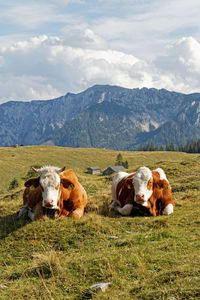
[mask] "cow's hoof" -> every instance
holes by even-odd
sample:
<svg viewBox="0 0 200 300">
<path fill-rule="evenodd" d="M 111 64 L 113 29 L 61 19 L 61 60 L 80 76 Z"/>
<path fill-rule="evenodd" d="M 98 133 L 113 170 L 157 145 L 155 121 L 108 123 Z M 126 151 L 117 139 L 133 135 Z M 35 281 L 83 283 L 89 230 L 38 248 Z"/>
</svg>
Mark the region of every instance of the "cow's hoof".
<svg viewBox="0 0 200 300">
<path fill-rule="evenodd" d="M 27 214 L 28 214 L 28 207 L 26 206 L 24 206 L 19 210 L 18 215 L 19 217 L 24 216 Z"/>
</svg>

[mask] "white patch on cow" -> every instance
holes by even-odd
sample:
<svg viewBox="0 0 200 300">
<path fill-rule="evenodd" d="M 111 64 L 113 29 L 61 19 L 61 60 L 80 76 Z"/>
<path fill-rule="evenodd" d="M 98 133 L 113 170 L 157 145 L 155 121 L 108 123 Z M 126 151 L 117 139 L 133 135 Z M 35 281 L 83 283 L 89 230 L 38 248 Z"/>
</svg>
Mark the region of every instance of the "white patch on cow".
<svg viewBox="0 0 200 300">
<path fill-rule="evenodd" d="M 60 169 L 56 167 L 52 167 L 46 166 L 48 167 L 44 167 L 38 170 L 38 172 L 40 176 L 40 184 L 43 189 L 42 195 L 43 197 L 42 205 L 45 207 L 51 200 L 52 202 L 52 206 L 48 208 L 55 209 L 59 208 L 57 204 L 60 197 L 60 177 L 58 174 Z"/>
<path fill-rule="evenodd" d="M 160 176 L 160 180 L 166 180 L 168 183 L 168 180 L 164 171 L 162 168 L 158 168 L 154 170 L 158 172 Z"/>
<path fill-rule="evenodd" d="M 123 179 L 129 176 L 131 174 L 129 174 L 125 172 L 118 172 L 113 178 L 111 189 L 112 195 L 112 203 L 111 201 L 112 206 L 110 206 L 111 208 L 115 206 L 115 205 L 119 203 L 117 199 L 116 191 L 118 183 Z"/>
<path fill-rule="evenodd" d="M 143 206 L 147 206 L 148 204 L 147 202 L 148 200 L 151 196 L 153 192 L 153 190 L 149 190 L 147 187 L 149 180 L 152 179 L 152 173 L 150 169 L 146 167 L 140 167 L 133 178 L 133 182 L 135 190 L 135 194 L 134 201 L 142 205 Z M 136 197 L 137 195 L 139 196 L 143 196 L 143 203 L 137 201 Z"/>
<path fill-rule="evenodd" d="M 132 204 L 126 204 L 126 205 L 121 208 L 122 207 L 117 206 L 116 209 L 120 214 L 126 216 L 130 215 L 132 210 L 133 206 Z"/>
<path fill-rule="evenodd" d="M 119 198 L 123 189 L 121 188 L 119 191 Z"/>
<path fill-rule="evenodd" d="M 157 171 L 159 173 L 161 181 L 162 180 L 166 180 L 169 184 L 169 182 L 163 169 L 162 168 L 158 168 L 154 170 Z M 170 184 L 169 185 L 169 186 L 172 191 L 172 188 Z"/>
<path fill-rule="evenodd" d="M 173 214 L 174 208 L 173 210 L 173 206 L 171 203 L 167 205 L 163 211 L 163 215 L 168 215 Z"/>
</svg>

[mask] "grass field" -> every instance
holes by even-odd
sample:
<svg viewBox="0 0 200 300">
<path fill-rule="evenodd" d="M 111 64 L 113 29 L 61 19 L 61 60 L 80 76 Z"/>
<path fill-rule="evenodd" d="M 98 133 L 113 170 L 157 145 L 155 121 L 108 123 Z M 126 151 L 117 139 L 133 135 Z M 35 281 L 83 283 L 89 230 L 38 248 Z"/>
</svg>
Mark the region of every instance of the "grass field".
<svg viewBox="0 0 200 300">
<path fill-rule="evenodd" d="M 77 300 L 96 299 L 121 299 L 125 300 L 134 299 L 200 299 L 200 155 L 171 152 L 120 152 L 125 160 L 129 162 L 129 172 L 135 171 L 138 167 L 144 165 L 151 168 L 162 167 L 165 171 L 172 187 L 175 204 L 175 213 L 171 216 L 147 217 L 122 217 L 108 210 L 108 205 L 111 199 L 110 189 L 112 177 L 99 175 L 90 175 L 86 173 L 87 167 L 98 166 L 103 170 L 110 165 L 114 165 L 118 152 L 104 149 L 78 149 L 44 146 L 8 148 L 0 148 L 0 271 L 0 299 L 73 299 Z M 35 165 L 54 165 L 62 167 L 73 168 L 88 194 L 89 201 L 86 213 L 82 219 L 77 221 L 70 218 L 63 218 L 52 220 L 47 218 L 32 223 L 26 218 L 19 218 L 16 214 L 22 204 L 23 183 L 31 166 Z M 105 292 L 90 289 L 91 285 L 104 282 L 112 282 Z M 11 187 L 13 181 L 17 182 L 17 186 Z"/>
</svg>

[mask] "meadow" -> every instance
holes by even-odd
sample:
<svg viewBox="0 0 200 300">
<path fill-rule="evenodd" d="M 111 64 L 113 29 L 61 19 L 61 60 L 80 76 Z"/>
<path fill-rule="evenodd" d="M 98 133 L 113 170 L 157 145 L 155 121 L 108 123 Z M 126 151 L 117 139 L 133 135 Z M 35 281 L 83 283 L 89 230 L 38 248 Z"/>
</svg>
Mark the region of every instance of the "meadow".
<svg viewBox="0 0 200 300">
<path fill-rule="evenodd" d="M 200 299 L 200 155 L 174 152 L 132 152 L 120 151 L 123 157 L 129 164 L 128 172 L 133 172 L 139 167 L 144 165 L 152 169 L 159 167 L 164 169 L 171 185 L 175 204 L 174 214 L 169 216 L 148 217 L 138 216 L 123 217 L 114 212 L 109 210 L 112 176 L 92 175 L 87 174 L 87 167 L 98 166 L 103 170 L 115 164 L 116 157 L 119 152 L 105 149 L 79 149 L 45 146 L 32 146 L 15 148 L 0 148 L 0 282 L 0 299 L 30 299 L 67 299 L 71 300 L 102 299 L 114 300 L 119 299 L 170 299 Z M 78 221 L 70 218 L 61 218 L 54 220 L 46 218 L 31 223 L 27 217 L 18 218 L 17 213 L 21 206 L 25 180 L 30 174 L 31 166 L 42 166 L 53 165 L 61 167 L 72 168 L 87 191 L 89 201 L 84 217 Z M 92 284 L 107 282 L 111 283 L 105 292 L 89 289 Z"/>
</svg>

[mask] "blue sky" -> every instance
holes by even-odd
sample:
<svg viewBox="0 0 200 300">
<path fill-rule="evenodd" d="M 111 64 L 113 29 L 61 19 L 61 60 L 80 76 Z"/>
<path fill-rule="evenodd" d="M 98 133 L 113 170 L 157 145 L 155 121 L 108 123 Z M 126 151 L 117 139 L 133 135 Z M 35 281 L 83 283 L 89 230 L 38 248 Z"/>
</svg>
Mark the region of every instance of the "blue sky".
<svg viewBox="0 0 200 300">
<path fill-rule="evenodd" d="M 145 87 L 164 88 L 185 93 L 200 92 L 200 23 L 199 19 L 200 5 L 199 0 L 100 0 L 66 0 L 14 1 L 10 0 L 0 1 L 0 103 L 10 100 L 48 99 L 60 96 L 70 92 L 78 93 L 95 84 L 106 84 L 117 85 L 129 88 Z"/>
</svg>

